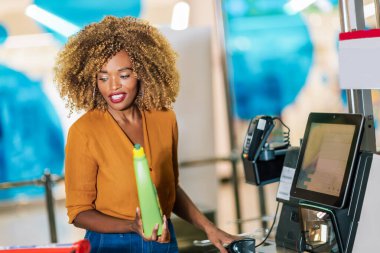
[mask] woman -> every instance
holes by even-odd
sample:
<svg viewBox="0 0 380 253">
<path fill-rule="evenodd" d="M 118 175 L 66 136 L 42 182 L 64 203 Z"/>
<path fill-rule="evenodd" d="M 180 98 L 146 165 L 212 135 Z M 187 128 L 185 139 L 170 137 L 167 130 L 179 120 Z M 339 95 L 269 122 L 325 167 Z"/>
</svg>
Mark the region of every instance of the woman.
<svg viewBox="0 0 380 253">
<path fill-rule="evenodd" d="M 156 28 L 141 20 L 131 17 L 119 18 L 108 16 L 98 23 L 94 23 L 87 26 L 69 40 L 58 56 L 55 69 L 55 80 L 62 96 L 66 98 L 70 110 L 86 110 L 85 114 L 72 125 L 68 134 L 65 165 L 66 204 L 70 223 L 87 230 L 85 237 L 90 240 L 93 252 L 178 252 L 174 230 L 169 218 L 173 212 L 205 232 L 212 243 L 222 252 L 227 252 L 222 245 L 232 241 L 234 237 L 220 230 L 201 213 L 178 184 L 178 173 L 177 150 L 178 134 L 175 114 L 171 109 L 179 90 L 179 78 L 176 66 L 176 55 L 167 41 Z M 158 227 L 154 227 L 151 238 L 144 236 L 133 169 L 132 150 L 135 143 L 141 144 L 145 149 L 151 172 L 152 179 L 156 187 L 163 214 L 163 233 L 157 236 Z"/>
</svg>

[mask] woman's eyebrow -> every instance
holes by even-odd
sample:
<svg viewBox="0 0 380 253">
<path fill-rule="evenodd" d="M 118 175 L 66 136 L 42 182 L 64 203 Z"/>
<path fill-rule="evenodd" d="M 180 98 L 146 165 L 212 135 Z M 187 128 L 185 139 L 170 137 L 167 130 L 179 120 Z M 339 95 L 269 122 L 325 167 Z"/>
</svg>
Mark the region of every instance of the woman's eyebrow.
<svg viewBox="0 0 380 253">
<path fill-rule="evenodd" d="M 124 67 L 119 69 L 118 68 L 118 72 L 123 72 L 121 71 L 129 70 L 133 71 L 134 70 L 130 67 Z M 102 73 L 107 74 L 109 73 L 105 70 L 100 70 L 99 73 Z"/>
<path fill-rule="evenodd" d="M 130 67 L 124 67 L 118 70 L 120 72 L 126 70 L 134 70 Z"/>
</svg>

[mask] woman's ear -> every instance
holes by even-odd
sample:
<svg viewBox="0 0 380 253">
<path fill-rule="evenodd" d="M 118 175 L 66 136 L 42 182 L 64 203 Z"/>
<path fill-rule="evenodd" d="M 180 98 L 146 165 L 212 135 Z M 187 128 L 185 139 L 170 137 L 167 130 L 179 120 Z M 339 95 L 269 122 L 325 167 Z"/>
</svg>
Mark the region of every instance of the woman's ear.
<svg viewBox="0 0 380 253">
<path fill-rule="evenodd" d="M 141 80 L 139 79 L 137 80 L 138 84 L 138 87 L 139 91 L 142 91 L 143 87 L 141 86 L 143 86 Z"/>
</svg>

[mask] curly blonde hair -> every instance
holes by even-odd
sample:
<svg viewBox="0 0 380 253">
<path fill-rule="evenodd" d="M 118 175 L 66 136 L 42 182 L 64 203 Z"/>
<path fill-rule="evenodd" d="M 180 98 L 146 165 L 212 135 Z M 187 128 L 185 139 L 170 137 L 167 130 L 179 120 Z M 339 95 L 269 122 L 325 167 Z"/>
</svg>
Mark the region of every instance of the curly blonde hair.
<svg viewBox="0 0 380 253">
<path fill-rule="evenodd" d="M 141 84 L 139 92 L 135 102 L 139 109 L 144 110 L 154 109 L 158 110 L 171 109 L 179 90 L 179 76 L 176 66 L 176 54 L 164 36 L 155 28 L 145 21 L 132 17 L 119 18 L 107 15 L 102 21 L 88 25 L 75 35 L 71 37 L 63 48 L 58 54 L 54 69 L 55 75 L 54 81 L 57 85 L 61 96 L 65 98 L 70 111 L 77 110 L 83 110 L 88 111 L 94 109 L 106 110 L 107 104 L 98 90 L 97 85 L 97 74 L 108 60 L 124 49 L 128 54 L 132 62 L 132 68 Z"/>
</svg>

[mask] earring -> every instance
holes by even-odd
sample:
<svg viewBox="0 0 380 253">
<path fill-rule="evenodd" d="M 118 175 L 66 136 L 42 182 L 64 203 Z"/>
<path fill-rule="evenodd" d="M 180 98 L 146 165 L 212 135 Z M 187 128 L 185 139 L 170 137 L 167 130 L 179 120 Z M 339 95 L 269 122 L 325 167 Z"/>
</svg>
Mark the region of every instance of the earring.
<svg viewBox="0 0 380 253">
<path fill-rule="evenodd" d="M 94 86 L 92 99 L 95 104 L 96 89 L 96 86 Z"/>
</svg>

